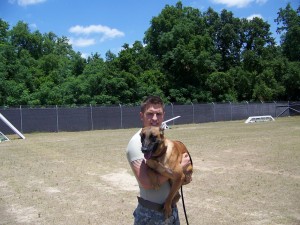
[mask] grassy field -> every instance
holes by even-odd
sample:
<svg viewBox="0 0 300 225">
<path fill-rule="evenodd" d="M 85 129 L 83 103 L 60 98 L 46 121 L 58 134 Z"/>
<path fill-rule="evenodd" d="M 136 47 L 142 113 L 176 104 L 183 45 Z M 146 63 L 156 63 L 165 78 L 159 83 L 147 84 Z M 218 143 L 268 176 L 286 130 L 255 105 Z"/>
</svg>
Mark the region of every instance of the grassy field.
<svg viewBox="0 0 300 225">
<path fill-rule="evenodd" d="M 0 224 L 117 224 L 133 224 L 132 213 L 137 203 L 138 188 L 125 156 L 125 149 L 129 140 L 138 129 L 124 129 L 122 130 L 105 130 L 82 132 L 41 133 L 25 134 L 26 140 L 19 139 L 14 135 L 8 136 L 12 141 L 0 143 Z M 241 225 L 300 225 L 300 117 L 299 117 L 279 118 L 272 122 L 246 124 L 242 121 L 223 122 L 174 126 L 165 132 L 167 138 L 181 140 L 187 146 L 192 156 L 194 167 L 193 182 L 183 188 L 188 217 L 191 225 L 212 225 L 216 224 Z M 181 200 L 179 206 L 181 222 L 185 224 Z"/>
</svg>

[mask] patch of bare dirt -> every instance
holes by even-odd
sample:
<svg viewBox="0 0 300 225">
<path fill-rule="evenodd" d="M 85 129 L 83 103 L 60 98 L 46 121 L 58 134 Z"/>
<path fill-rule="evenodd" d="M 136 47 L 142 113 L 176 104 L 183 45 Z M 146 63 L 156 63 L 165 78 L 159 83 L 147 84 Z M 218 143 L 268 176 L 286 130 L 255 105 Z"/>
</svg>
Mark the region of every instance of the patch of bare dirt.
<svg viewBox="0 0 300 225">
<path fill-rule="evenodd" d="M 91 224 L 124 225 L 133 224 L 133 212 L 137 204 L 138 186 L 125 157 L 125 149 L 129 140 L 137 129 L 69 133 L 49 133 L 25 134 L 26 140 L 10 138 L 12 141 L 0 143 L 0 225 L 23 224 L 63 225 L 68 224 Z M 299 205 L 300 193 L 300 151 L 300 117 L 279 119 L 271 123 L 246 124 L 242 121 L 174 126 L 165 132 L 168 138 L 179 140 L 186 144 L 193 158 L 194 170 L 192 183 L 183 187 L 186 208 L 190 224 L 205 225 L 219 224 L 224 225 L 300 225 L 300 209 Z M 185 224 L 181 200 L 178 205 L 181 223 Z"/>
</svg>

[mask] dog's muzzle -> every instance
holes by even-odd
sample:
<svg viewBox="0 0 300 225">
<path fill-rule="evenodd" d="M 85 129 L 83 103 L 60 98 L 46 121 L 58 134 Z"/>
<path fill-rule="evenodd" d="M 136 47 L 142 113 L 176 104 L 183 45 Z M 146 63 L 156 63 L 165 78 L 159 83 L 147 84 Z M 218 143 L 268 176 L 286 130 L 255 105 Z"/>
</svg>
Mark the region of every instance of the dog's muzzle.
<svg viewBox="0 0 300 225">
<path fill-rule="evenodd" d="M 150 159 L 152 155 L 156 150 L 158 148 L 158 144 L 160 143 L 156 142 L 155 143 L 151 143 L 148 145 L 147 146 L 143 145 L 143 142 L 142 145 L 141 150 L 144 155 L 144 156 L 146 159 Z"/>
<path fill-rule="evenodd" d="M 142 153 L 146 153 L 152 151 L 147 148 L 149 147 L 147 147 L 142 146 L 141 149 Z"/>
<path fill-rule="evenodd" d="M 159 143 L 157 142 L 153 143 L 150 143 L 150 144 L 146 146 L 142 144 L 141 151 L 144 153 L 151 152 L 155 152 L 157 148 Z"/>
</svg>

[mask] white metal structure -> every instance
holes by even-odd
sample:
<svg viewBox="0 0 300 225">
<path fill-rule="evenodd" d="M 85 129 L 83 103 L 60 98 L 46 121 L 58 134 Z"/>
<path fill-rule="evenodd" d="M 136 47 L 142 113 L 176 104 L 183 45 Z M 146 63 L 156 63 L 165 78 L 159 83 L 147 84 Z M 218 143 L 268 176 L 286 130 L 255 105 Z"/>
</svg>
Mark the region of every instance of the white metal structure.
<svg viewBox="0 0 300 225">
<path fill-rule="evenodd" d="M 17 129 L 0 113 L 0 119 L 8 126 L 17 134 L 20 138 L 25 139 L 25 136 Z"/>
<path fill-rule="evenodd" d="M 161 128 L 164 129 L 169 129 L 169 128 L 166 123 L 176 119 L 182 116 L 177 116 L 175 117 L 170 119 L 163 122 L 162 121 Z"/>
<path fill-rule="evenodd" d="M 249 123 L 262 122 L 274 121 L 275 119 L 270 115 L 266 115 L 262 116 L 253 116 L 248 118 L 245 122 L 245 123 Z"/>
<path fill-rule="evenodd" d="M 9 138 L 5 136 L 1 131 L 0 134 L 0 143 L 5 141 L 9 141 Z"/>
</svg>

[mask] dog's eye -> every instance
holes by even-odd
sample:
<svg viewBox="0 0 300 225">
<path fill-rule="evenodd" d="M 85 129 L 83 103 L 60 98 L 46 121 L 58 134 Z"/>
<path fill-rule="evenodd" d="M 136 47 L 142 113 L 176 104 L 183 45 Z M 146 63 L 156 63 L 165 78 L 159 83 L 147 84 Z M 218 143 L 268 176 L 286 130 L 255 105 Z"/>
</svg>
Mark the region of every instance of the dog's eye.
<svg viewBox="0 0 300 225">
<path fill-rule="evenodd" d="M 156 140 L 156 136 L 152 135 L 150 135 L 150 140 L 153 142 L 157 141 Z"/>
</svg>

